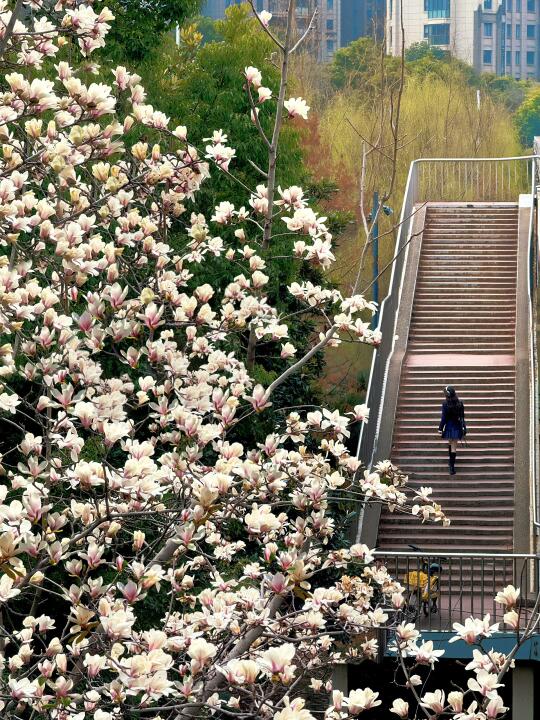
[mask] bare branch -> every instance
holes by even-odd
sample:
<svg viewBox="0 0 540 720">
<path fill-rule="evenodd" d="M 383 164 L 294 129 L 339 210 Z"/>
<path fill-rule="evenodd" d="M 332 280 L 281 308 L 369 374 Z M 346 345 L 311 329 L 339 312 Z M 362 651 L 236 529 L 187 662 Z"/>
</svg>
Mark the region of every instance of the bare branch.
<svg viewBox="0 0 540 720">
<path fill-rule="evenodd" d="M 15 7 L 12 12 L 11 16 L 6 28 L 4 35 L 0 41 L 0 57 L 3 55 L 13 34 L 14 27 L 16 22 L 19 18 L 22 8 L 23 4 L 23 0 L 17 0 Z"/>
<path fill-rule="evenodd" d="M 282 51 L 285 49 L 283 44 L 271 31 L 266 24 L 262 21 L 258 12 L 255 6 L 254 0 L 248 0 L 249 3 L 252 9 L 254 14 L 257 19 L 263 30 Z"/>
<path fill-rule="evenodd" d="M 305 31 L 299 39 L 290 50 L 291 54 L 295 52 L 301 45 L 307 37 L 312 30 L 314 26 L 315 20 L 318 14 L 318 10 L 316 8 Z"/>
</svg>

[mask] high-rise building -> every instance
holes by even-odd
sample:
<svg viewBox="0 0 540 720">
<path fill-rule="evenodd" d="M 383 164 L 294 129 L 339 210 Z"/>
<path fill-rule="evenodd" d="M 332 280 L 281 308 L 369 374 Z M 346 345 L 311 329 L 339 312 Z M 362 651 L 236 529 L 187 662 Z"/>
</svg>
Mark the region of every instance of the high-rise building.
<svg viewBox="0 0 540 720">
<path fill-rule="evenodd" d="M 204 0 L 201 10 L 201 15 L 215 19 L 221 19 L 224 17 L 226 8 L 231 5 L 238 4 L 243 0 Z M 262 0 L 259 0 L 259 4 L 261 5 L 260 9 L 263 9 L 262 4 Z"/>
<path fill-rule="evenodd" d="M 403 23 L 405 47 L 424 41 L 448 51 L 471 65 L 478 71 L 512 76 L 517 79 L 540 78 L 540 0 L 402 0 L 389 0 L 387 8 L 387 21 L 386 36 L 388 51 L 395 55 L 401 54 Z"/>
<path fill-rule="evenodd" d="M 366 36 L 376 37 L 378 40 L 382 40 L 384 36 L 384 29 L 386 6 L 385 0 L 341 0 L 341 27 L 340 46 L 345 47 L 351 42 L 361 37 Z"/>
<path fill-rule="evenodd" d="M 331 59 L 335 51 L 340 47 L 341 13 L 341 0 L 296 0 L 296 10 L 295 14 L 296 34 L 299 35 L 306 30 L 314 15 L 315 19 L 310 32 L 306 39 L 306 47 L 322 61 L 327 61 Z M 290 0 L 263 0 L 264 8 L 273 14 L 272 23 L 285 25 Z"/>
<path fill-rule="evenodd" d="M 295 16 L 296 28 L 299 33 L 305 30 L 315 10 L 317 10 L 316 21 L 308 39 L 309 45 L 321 61 L 327 61 L 331 59 L 336 50 L 347 45 L 352 41 L 362 36 L 374 36 L 381 40 L 384 36 L 384 30 L 386 11 L 386 0 L 296 0 L 296 11 Z M 273 23 L 283 25 L 287 16 L 288 0 L 256 0 L 255 5 L 257 11 L 267 10 L 273 14 Z M 202 7 L 202 14 L 215 19 L 223 18 L 227 7 L 243 0 L 205 0 Z"/>
</svg>

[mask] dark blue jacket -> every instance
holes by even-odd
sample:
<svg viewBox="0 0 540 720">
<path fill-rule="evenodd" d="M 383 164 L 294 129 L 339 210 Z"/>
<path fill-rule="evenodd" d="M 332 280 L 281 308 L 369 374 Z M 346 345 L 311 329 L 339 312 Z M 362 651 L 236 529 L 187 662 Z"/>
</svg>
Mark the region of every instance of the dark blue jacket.
<svg viewBox="0 0 540 720">
<path fill-rule="evenodd" d="M 443 438 L 448 439 L 462 439 L 466 432 L 466 426 L 464 406 L 460 400 L 457 409 L 450 409 L 446 400 L 442 405 L 441 412 L 441 420 L 439 425 L 439 429 L 443 434 Z"/>
</svg>

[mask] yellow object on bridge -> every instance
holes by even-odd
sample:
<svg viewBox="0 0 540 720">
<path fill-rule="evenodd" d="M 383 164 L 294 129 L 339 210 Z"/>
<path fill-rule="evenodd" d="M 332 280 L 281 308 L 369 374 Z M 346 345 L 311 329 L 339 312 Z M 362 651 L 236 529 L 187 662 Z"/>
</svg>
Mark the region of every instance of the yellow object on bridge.
<svg viewBox="0 0 540 720">
<path fill-rule="evenodd" d="M 438 598 L 439 594 L 439 578 L 435 575 L 428 576 L 428 574 L 423 571 L 412 571 L 405 575 L 403 583 L 410 593 L 417 594 L 421 591 L 422 595 L 421 596 L 422 601 L 426 601 Z"/>
</svg>

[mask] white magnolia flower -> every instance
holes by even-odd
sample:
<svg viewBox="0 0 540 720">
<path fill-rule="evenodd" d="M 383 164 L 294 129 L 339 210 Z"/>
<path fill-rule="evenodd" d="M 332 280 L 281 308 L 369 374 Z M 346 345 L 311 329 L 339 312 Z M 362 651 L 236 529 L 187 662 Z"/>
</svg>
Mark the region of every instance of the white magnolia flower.
<svg viewBox="0 0 540 720">
<path fill-rule="evenodd" d="M 16 394 L 10 394 L 3 392 L 0 395 L 0 410 L 2 410 L 15 414 L 17 406 L 19 405 L 21 401 Z"/>
<path fill-rule="evenodd" d="M 0 602 L 6 602 L 10 599 L 19 595 L 21 591 L 13 587 L 15 581 L 5 573 L 0 579 Z"/>
<path fill-rule="evenodd" d="M 262 10 L 258 15 L 259 18 L 261 22 L 264 27 L 268 27 L 269 24 L 272 17 L 272 13 L 265 10 Z"/>
<path fill-rule="evenodd" d="M 394 713 L 400 718 L 404 719 L 408 718 L 409 710 L 409 703 L 400 698 L 394 700 L 390 712 Z"/>
<path fill-rule="evenodd" d="M 278 647 L 274 647 L 267 650 L 261 655 L 260 661 L 262 666 L 273 674 L 281 673 L 291 664 L 296 652 L 295 645 L 288 643 Z"/>
<path fill-rule="evenodd" d="M 303 99 L 299 97 L 300 98 L 291 98 L 284 102 L 284 106 L 288 113 L 290 118 L 300 117 L 307 121 L 308 111 L 311 109 Z"/>
<path fill-rule="evenodd" d="M 245 67 L 244 73 L 248 83 L 253 85 L 255 88 L 259 88 L 262 83 L 262 77 L 261 73 L 257 68 L 252 66 L 247 66 L 249 67 Z"/>
<path fill-rule="evenodd" d="M 467 685 L 469 689 L 482 694 L 483 696 L 492 697 L 493 691 L 502 686 L 502 684 L 497 682 L 497 675 L 488 672 L 484 670 L 479 670 L 476 675 L 476 678 L 469 678 Z"/>
<path fill-rule="evenodd" d="M 380 700 L 376 699 L 380 696 L 378 692 L 373 692 L 369 687 L 364 689 L 354 690 L 350 692 L 348 697 L 344 701 L 349 713 L 353 715 L 357 715 L 364 711 L 373 708 L 382 704 Z"/>
<path fill-rule="evenodd" d="M 510 608 L 516 605 L 520 595 L 520 590 L 515 588 L 513 585 L 507 585 L 503 590 L 498 592 L 495 598 L 495 602 L 502 604 Z"/>
</svg>

